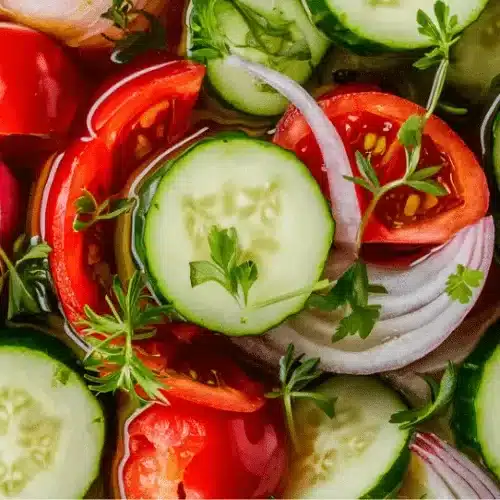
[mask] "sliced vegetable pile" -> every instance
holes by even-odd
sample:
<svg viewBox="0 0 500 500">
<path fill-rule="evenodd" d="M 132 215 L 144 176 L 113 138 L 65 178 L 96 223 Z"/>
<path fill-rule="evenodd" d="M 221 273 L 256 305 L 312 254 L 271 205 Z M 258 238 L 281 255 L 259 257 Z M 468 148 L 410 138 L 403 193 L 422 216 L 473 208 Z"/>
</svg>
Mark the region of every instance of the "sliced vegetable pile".
<svg viewBox="0 0 500 500">
<path fill-rule="evenodd" d="M 192 0 L 180 3 L 151 0 L 56 1 L 47 6 L 25 0 L 0 0 L 0 114 L 0 315 L 0 498 L 500 498 L 500 436 L 496 417 L 500 409 L 500 306 L 496 283 L 500 202 L 500 99 L 495 82 L 497 7 L 492 0 L 423 0 L 418 6 L 402 2 L 346 0 Z"/>
</svg>

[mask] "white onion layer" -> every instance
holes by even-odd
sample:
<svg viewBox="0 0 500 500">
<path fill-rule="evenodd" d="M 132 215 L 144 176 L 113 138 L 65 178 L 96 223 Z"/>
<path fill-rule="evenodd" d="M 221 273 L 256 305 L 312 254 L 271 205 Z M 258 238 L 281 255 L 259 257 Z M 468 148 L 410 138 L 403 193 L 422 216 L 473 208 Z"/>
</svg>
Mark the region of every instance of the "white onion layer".
<svg viewBox="0 0 500 500">
<path fill-rule="evenodd" d="M 474 225 L 464 229 L 440 251 L 410 269 L 385 271 L 369 265 L 370 280 L 386 287 L 389 294 L 383 297 L 377 296 L 370 302 L 382 304 L 381 318 L 368 338 L 364 340 L 357 336 L 349 337 L 333 344 L 331 339 L 340 318 L 338 313 L 328 314 L 304 311 L 262 337 L 234 339 L 245 351 L 274 364 L 285 351 L 288 344 L 293 342 L 298 352 L 303 352 L 308 356 L 320 357 L 323 368 L 334 372 L 360 374 L 369 374 L 398 369 L 418 360 L 439 346 L 463 320 L 478 298 L 482 287 L 474 290 L 472 299 L 467 305 L 452 301 L 445 291 L 447 277 L 456 271 L 457 263 L 480 270 L 487 276 L 492 260 L 494 241 L 494 230 L 492 218 L 486 217 Z"/>
<path fill-rule="evenodd" d="M 356 238 L 356 234 L 361 221 L 361 216 L 354 185 L 341 176 L 353 176 L 349 160 L 342 141 L 336 129 L 312 97 L 296 82 L 278 72 L 257 63 L 249 62 L 233 54 L 227 59 L 228 63 L 245 69 L 251 74 L 258 77 L 283 95 L 304 115 L 314 134 L 321 151 L 329 179 L 330 191 L 330 197 L 335 214 L 336 227 L 335 236 L 335 241 L 337 245 L 353 248 Z M 343 210 L 334 210 L 341 205 Z"/>
<path fill-rule="evenodd" d="M 486 217 L 475 224 L 462 230 L 446 245 L 409 269 L 387 269 L 369 265 L 369 277 L 371 282 L 384 285 L 389 295 L 376 297 L 376 302 L 382 305 L 381 317 L 367 340 L 353 335 L 333 344 L 331 340 L 341 316 L 338 311 L 328 314 L 305 310 L 262 337 L 234 339 L 236 343 L 250 354 L 274 364 L 284 352 L 289 343 L 294 343 L 297 350 L 309 356 L 321 357 L 322 368 L 335 372 L 359 374 L 369 374 L 398 369 L 418 360 L 439 346 L 463 320 L 478 298 L 482 286 L 474 290 L 472 299 L 467 305 L 452 301 L 445 292 L 447 277 L 455 272 L 458 264 L 483 271 L 486 277 L 492 261 L 494 241 L 494 230 L 492 218 Z M 297 83 L 281 74 L 257 63 L 251 63 L 237 56 L 229 56 L 229 63 L 245 69 L 252 75 L 258 77 L 286 97 L 303 114 L 316 138 L 329 174 L 332 201 L 337 225 L 336 245 L 343 250 L 352 248 L 360 220 L 360 213 L 353 185 L 348 182 L 340 184 L 343 175 L 353 174 L 340 136 L 314 99 Z M 338 274 L 328 276 L 328 269 L 335 267 L 333 263 L 325 268 L 327 276 L 332 279 L 338 278 Z"/>
</svg>

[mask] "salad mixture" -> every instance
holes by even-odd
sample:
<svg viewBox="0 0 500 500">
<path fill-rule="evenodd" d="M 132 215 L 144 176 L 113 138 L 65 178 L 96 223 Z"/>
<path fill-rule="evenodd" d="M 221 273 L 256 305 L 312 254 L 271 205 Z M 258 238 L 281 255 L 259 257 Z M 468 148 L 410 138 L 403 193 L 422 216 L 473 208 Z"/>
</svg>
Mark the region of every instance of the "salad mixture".
<svg viewBox="0 0 500 500">
<path fill-rule="evenodd" d="M 225 498 L 437 498 L 500 499 L 500 197 L 500 2 L 494 0 L 137 0 L 0 0 L 0 498 L 220 499 Z"/>
</svg>

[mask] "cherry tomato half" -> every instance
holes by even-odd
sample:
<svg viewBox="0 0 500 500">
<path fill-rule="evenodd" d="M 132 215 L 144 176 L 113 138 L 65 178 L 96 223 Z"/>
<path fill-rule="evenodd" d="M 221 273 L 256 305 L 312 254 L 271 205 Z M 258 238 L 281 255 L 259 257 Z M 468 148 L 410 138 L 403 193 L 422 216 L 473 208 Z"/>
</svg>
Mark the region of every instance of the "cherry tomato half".
<svg viewBox="0 0 500 500">
<path fill-rule="evenodd" d="M 449 194 L 439 197 L 404 186 L 393 190 L 381 199 L 364 233 L 364 242 L 432 245 L 445 242 L 459 230 L 477 221 L 487 213 L 489 199 L 489 193 L 484 173 L 474 155 L 458 135 L 441 120 L 434 116 L 427 121 L 418 169 L 441 165 L 441 169 L 433 178 L 445 187 Z M 354 154 L 359 151 L 370 159 L 382 184 L 403 177 L 406 162 L 405 153 L 397 138 L 398 130 L 408 117 L 415 114 L 423 115 L 426 110 L 411 102 L 393 95 L 379 92 L 349 92 L 321 98 L 318 102 L 341 136 L 351 161 L 351 165 L 355 175 L 359 175 Z M 278 125 L 273 142 L 293 151 L 308 166 L 320 185 L 324 194 L 328 196 L 328 182 L 321 153 L 312 132 L 303 117 L 295 108 L 290 108 Z M 356 185 L 361 211 L 365 210 L 371 198 L 371 193 Z"/>
<path fill-rule="evenodd" d="M 118 458 L 114 481 L 118 484 L 117 498 L 135 499 L 140 498 L 268 498 L 279 493 L 287 465 L 286 439 L 280 407 L 269 401 L 259 412 L 242 414 L 219 411 L 171 398 L 171 406 L 153 404 L 133 415 L 125 430 L 125 455 Z"/>
</svg>

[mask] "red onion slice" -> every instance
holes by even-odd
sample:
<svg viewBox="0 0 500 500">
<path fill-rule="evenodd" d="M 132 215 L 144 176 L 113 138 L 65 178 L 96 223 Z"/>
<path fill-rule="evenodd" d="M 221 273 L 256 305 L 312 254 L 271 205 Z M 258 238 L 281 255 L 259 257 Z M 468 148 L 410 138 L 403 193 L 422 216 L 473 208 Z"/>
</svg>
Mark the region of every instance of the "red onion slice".
<svg viewBox="0 0 500 500">
<path fill-rule="evenodd" d="M 435 434 L 427 433 L 417 433 L 414 441 L 410 447 L 412 451 L 425 461 L 441 476 L 458 498 L 474 498 L 483 499 L 500 498 L 500 489 L 497 484 L 493 481 L 485 471 L 475 464 L 464 455 L 439 438 Z"/>
<path fill-rule="evenodd" d="M 356 234 L 361 221 L 361 215 L 354 184 L 344 179 L 344 175 L 349 176 L 353 175 L 349 160 L 342 141 L 336 129 L 309 93 L 294 81 L 278 72 L 257 63 L 249 62 L 235 55 L 231 55 L 227 59 L 228 63 L 245 69 L 251 74 L 262 80 L 279 92 L 295 105 L 305 117 L 315 136 L 321 151 L 329 180 L 331 201 L 335 212 L 336 227 L 335 242 L 341 246 L 355 247 Z"/>
</svg>

